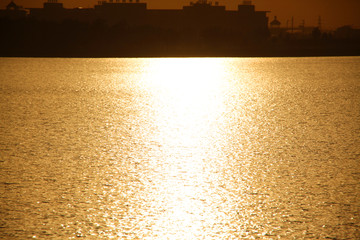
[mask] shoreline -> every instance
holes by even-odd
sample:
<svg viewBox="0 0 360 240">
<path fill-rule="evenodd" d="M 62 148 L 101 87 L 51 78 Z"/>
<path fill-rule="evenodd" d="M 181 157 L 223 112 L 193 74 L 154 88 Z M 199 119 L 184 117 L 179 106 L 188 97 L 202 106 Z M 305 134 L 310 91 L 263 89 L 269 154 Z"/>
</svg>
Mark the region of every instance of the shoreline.
<svg viewBox="0 0 360 240">
<path fill-rule="evenodd" d="M 227 57 L 231 57 L 233 58 L 240 57 L 244 58 L 263 57 L 323 57 L 360 56 L 360 49 L 338 50 L 339 49 L 331 50 L 313 50 L 305 51 L 301 50 L 297 51 L 287 51 L 254 52 L 244 51 L 238 52 L 240 51 L 213 52 L 191 51 L 171 51 L 166 52 L 164 51 L 156 52 L 152 51 L 120 53 L 100 52 L 93 52 L 81 53 L 77 52 L 73 53 L 64 53 L 42 52 L 38 53 L 22 52 L 0 52 L 0 57 L 17 57 L 50 58 L 176 58 L 190 58 L 194 57 L 205 58 L 212 57 L 216 58 Z"/>
</svg>

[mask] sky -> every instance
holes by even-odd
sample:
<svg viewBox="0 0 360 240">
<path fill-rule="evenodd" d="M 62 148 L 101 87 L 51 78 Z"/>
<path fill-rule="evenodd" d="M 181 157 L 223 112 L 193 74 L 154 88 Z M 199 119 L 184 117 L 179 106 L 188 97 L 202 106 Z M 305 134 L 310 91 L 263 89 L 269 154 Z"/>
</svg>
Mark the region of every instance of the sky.
<svg viewBox="0 0 360 240">
<path fill-rule="evenodd" d="M 356 28 L 360 28 L 360 14 L 358 13 L 360 9 L 360 0 L 253 0 L 252 2 L 258 11 L 268 11 L 269 21 L 273 20 L 275 15 L 285 28 L 287 22 L 291 23 L 291 18 L 294 17 L 294 26 L 298 26 L 304 21 L 306 26 L 318 26 L 319 15 L 321 18 L 321 27 L 325 30 L 331 30 L 346 25 L 351 25 Z M 149 9 L 181 9 L 183 5 L 188 5 L 190 1 L 197 1 L 195 0 L 140 0 L 140 2 L 146 2 Z M 57 0 L 63 3 L 65 8 L 84 7 L 92 8 L 99 0 Z M 26 8 L 35 7 L 42 7 L 43 2 L 48 0 L 13 0 L 16 4 L 21 5 Z M 238 4 L 242 4 L 242 0 L 213 0 L 213 2 L 218 1 L 220 5 L 225 5 L 227 10 L 235 10 Z M 0 8 L 4 8 L 12 0 L 0 0 Z"/>
</svg>

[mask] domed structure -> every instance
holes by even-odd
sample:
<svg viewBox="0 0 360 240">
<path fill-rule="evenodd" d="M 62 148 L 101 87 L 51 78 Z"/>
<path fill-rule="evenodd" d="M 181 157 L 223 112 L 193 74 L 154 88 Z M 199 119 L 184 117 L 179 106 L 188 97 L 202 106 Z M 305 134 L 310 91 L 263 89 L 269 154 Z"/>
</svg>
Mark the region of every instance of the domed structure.
<svg viewBox="0 0 360 240">
<path fill-rule="evenodd" d="M 281 24 L 277 19 L 277 16 L 274 16 L 274 20 L 270 22 L 270 27 L 273 28 L 279 28 Z"/>
<path fill-rule="evenodd" d="M 22 8 L 22 7 L 17 5 L 17 4 L 14 3 L 14 1 L 12 1 L 7 5 L 6 9 L 9 10 L 18 10 Z"/>
<path fill-rule="evenodd" d="M 26 11 L 22 6 L 18 5 L 13 1 L 11 1 L 6 7 L 6 9 L 0 9 L 0 18 L 11 19 L 20 19 L 25 18 L 27 13 Z"/>
</svg>

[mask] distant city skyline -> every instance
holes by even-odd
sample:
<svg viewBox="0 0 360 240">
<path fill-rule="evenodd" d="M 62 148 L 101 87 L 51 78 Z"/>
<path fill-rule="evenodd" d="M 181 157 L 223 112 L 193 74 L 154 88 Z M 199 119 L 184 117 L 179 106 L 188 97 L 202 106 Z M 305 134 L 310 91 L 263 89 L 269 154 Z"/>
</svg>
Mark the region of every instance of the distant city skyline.
<svg viewBox="0 0 360 240">
<path fill-rule="evenodd" d="M 305 23 L 305 26 L 317 26 L 319 23 L 319 17 L 321 17 L 321 27 L 325 30 L 331 30 L 346 25 L 350 25 L 356 28 L 360 28 L 360 18 L 358 11 L 360 8 L 360 1 L 358 0 L 302 0 L 303 1 L 295 0 L 253 0 L 252 2 L 256 7 L 257 10 L 266 11 L 270 11 L 268 14 L 270 23 L 276 15 L 281 24 L 282 27 L 290 26 L 292 17 L 294 17 L 294 28 Z M 189 4 L 190 0 L 176 0 L 172 1 L 158 0 L 140 0 L 140 2 L 146 2 L 149 9 L 180 9 L 184 6 Z M 98 0 L 58 0 L 63 3 L 65 8 L 83 7 L 85 8 L 89 7 L 91 8 L 98 3 Z M 42 7 L 43 2 L 48 0 L 14 0 L 15 3 L 24 7 L 25 8 L 38 7 Z M 219 0 L 219 5 L 225 5 L 227 10 L 235 10 L 238 4 L 240 4 L 244 1 L 240 0 L 236 1 L 232 0 Z M 7 4 L 11 2 L 11 0 L 1 0 L 0 8 L 5 8 Z"/>
</svg>

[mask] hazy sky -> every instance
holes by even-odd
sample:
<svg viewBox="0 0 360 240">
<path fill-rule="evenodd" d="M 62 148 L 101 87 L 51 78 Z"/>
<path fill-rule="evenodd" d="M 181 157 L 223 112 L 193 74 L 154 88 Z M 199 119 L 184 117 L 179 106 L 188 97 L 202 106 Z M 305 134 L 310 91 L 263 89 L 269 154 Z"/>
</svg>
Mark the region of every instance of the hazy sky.
<svg viewBox="0 0 360 240">
<path fill-rule="evenodd" d="M 286 22 L 294 15 L 294 22 L 295 26 L 299 25 L 304 19 L 307 26 L 317 26 L 319 16 L 321 16 L 322 22 L 322 27 L 327 28 L 334 28 L 346 25 L 351 25 L 354 27 L 360 28 L 360 16 L 359 12 L 360 8 L 360 0 L 254 0 L 251 2 L 256 6 L 256 10 L 271 11 L 268 15 L 271 22 L 275 14 L 283 25 L 281 26 L 286 26 Z M 164 8 L 170 8 L 181 9 L 183 5 L 188 5 L 191 0 L 140 0 L 141 2 L 145 2 L 148 4 L 148 8 L 153 8 L 157 9 Z M 66 8 L 79 7 L 92 7 L 99 1 L 95 0 L 60 0 Z M 42 7 L 42 3 L 46 0 L 13 0 L 18 4 L 26 8 L 29 7 Z M 238 4 L 242 3 L 242 0 L 213 0 L 213 2 L 218 1 L 220 5 L 225 5 L 227 10 L 232 10 L 236 9 Z M 3 8 L 12 0 L 0 0 L 0 7 Z"/>
</svg>

